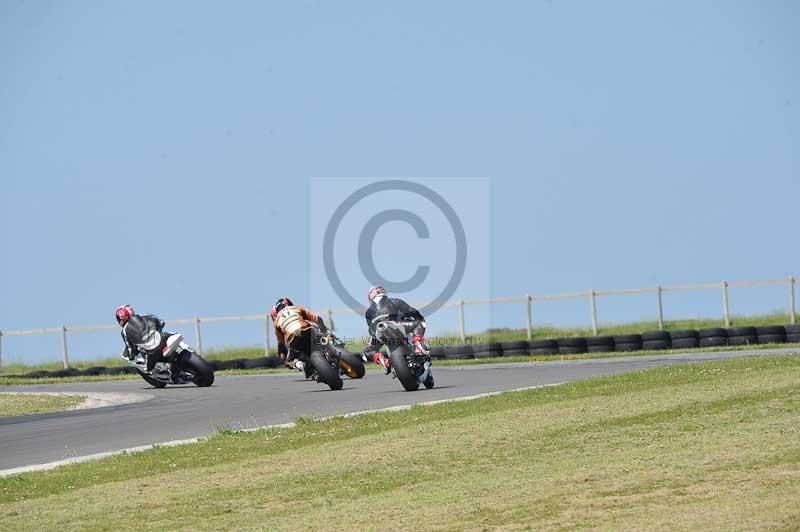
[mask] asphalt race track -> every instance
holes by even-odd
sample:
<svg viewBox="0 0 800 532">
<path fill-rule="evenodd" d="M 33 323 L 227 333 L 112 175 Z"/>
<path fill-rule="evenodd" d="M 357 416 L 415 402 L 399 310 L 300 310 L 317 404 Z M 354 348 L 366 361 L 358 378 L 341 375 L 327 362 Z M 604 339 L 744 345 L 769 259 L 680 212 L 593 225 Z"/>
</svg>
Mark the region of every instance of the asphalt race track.
<svg viewBox="0 0 800 532">
<path fill-rule="evenodd" d="M 364 379 L 355 381 L 345 378 L 343 390 L 332 392 L 325 385 L 303 380 L 298 374 L 219 376 L 211 389 L 188 386 L 153 389 L 143 381 L 129 381 L 0 387 L 0 391 L 99 392 L 133 393 L 152 395 L 151 399 L 139 403 L 86 410 L 0 419 L 0 470 L 13 468 L 162 442 L 203 436 L 222 428 L 248 428 L 288 422 L 299 416 L 317 417 L 424 402 L 582 379 L 686 362 L 696 362 L 754 355 L 797 353 L 796 349 L 680 354 L 533 363 L 435 367 L 436 388 L 406 393 L 397 381 L 378 372 L 369 371 Z"/>
</svg>

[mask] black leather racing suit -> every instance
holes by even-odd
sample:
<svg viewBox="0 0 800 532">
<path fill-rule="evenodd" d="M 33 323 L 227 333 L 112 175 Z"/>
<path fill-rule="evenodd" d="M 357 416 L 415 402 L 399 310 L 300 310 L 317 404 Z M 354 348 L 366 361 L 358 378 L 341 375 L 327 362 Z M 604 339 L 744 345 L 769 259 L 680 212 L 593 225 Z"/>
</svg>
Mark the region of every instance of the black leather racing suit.
<svg viewBox="0 0 800 532">
<path fill-rule="evenodd" d="M 126 349 L 126 355 L 129 359 L 133 359 L 137 353 L 141 353 L 145 356 L 147 370 L 152 371 L 156 363 L 161 360 L 162 350 L 166 340 L 170 333 L 163 333 L 164 321 L 157 317 L 149 315 L 132 315 L 122 329 L 121 333 Z"/>
<path fill-rule="evenodd" d="M 373 354 L 382 347 L 383 342 L 376 337 L 377 326 L 380 322 L 387 321 L 402 322 L 405 326 L 407 331 L 414 335 L 425 336 L 425 325 L 424 318 L 419 311 L 401 299 L 397 298 L 382 297 L 372 302 L 365 315 L 369 331 L 370 339 L 364 351 L 365 355 Z"/>
</svg>

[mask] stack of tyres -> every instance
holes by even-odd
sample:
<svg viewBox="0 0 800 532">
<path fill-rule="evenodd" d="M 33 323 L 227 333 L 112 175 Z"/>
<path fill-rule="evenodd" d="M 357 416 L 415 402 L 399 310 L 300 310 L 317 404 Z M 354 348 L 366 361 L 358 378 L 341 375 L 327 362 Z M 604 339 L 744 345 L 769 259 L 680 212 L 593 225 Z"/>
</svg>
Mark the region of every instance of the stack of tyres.
<svg viewBox="0 0 800 532">
<path fill-rule="evenodd" d="M 698 330 L 699 340 L 699 347 L 716 347 L 728 345 L 728 337 L 726 329 L 722 328 L 715 327 L 711 328 L 706 328 Z"/>
<path fill-rule="evenodd" d="M 531 340 L 529 344 L 530 355 L 553 355 L 558 354 L 558 345 L 556 341 L 552 339 L 543 339 L 539 340 Z"/>
<path fill-rule="evenodd" d="M 757 344 L 757 332 L 755 327 L 749 326 L 744 326 L 740 327 L 732 327 L 727 329 L 728 345 L 731 346 L 744 346 Z"/>
<path fill-rule="evenodd" d="M 469 359 L 473 358 L 473 347 L 470 345 L 455 345 L 453 346 L 449 346 L 445 348 L 444 353 L 445 359 Z"/>
<path fill-rule="evenodd" d="M 445 346 L 432 346 L 430 352 L 431 359 L 436 360 L 441 360 L 446 358 L 446 350 Z"/>
<path fill-rule="evenodd" d="M 629 351 L 637 351 L 642 349 L 642 336 L 639 334 L 623 334 L 623 335 L 614 335 L 615 350 L 620 352 Z"/>
<path fill-rule="evenodd" d="M 670 349 L 672 346 L 672 339 L 670 333 L 663 331 L 651 331 L 642 333 L 642 349 L 647 350 L 661 350 Z"/>
<path fill-rule="evenodd" d="M 503 356 L 503 352 L 501 344 L 496 342 L 487 342 L 487 343 L 472 345 L 474 359 L 494 358 Z"/>
<path fill-rule="evenodd" d="M 785 326 L 786 338 L 786 343 L 800 343 L 800 324 L 790 324 Z"/>
<path fill-rule="evenodd" d="M 559 354 L 581 354 L 587 352 L 587 342 L 585 338 L 581 337 L 575 338 L 560 338 L 556 340 Z"/>
<path fill-rule="evenodd" d="M 586 337 L 587 351 L 588 353 L 609 352 L 613 352 L 615 349 L 615 344 L 613 336 L 597 336 L 595 337 Z"/>
<path fill-rule="evenodd" d="M 784 326 L 762 326 L 760 327 L 756 327 L 757 338 L 758 344 L 785 343 L 787 334 Z"/>
<path fill-rule="evenodd" d="M 693 329 L 679 329 L 677 330 L 670 331 L 672 349 L 678 349 L 695 348 L 699 347 L 700 343 L 698 331 Z"/>
<path fill-rule="evenodd" d="M 526 356 L 530 354 L 530 347 L 528 341 L 521 340 L 519 341 L 515 341 L 503 342 L 500 344 L 502 348 L 502 352 L 503 356 Z"/>
</svg>

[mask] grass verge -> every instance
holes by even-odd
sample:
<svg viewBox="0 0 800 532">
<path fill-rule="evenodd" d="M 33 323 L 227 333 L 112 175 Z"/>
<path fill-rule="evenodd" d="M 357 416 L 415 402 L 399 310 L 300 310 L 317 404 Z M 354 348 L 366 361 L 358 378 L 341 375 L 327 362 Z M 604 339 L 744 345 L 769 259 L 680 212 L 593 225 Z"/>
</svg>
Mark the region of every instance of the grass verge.
<svg viewBox="0 0 800 532">
<path fill-rule="evenodd" d="M 775 356 L 676 366 L 461 402 L 414 408 L 407 411 L 319 421 L 300 419 L 294 428 L 244 433 L 220 432 L 202 443 L 178 448 L 164 448 L 0 480 L 0 518 L 8 530 L 76 529 L 99 530 L 122 524 L 127 528 L 375 529 L 592 528 L 619 529 L 796 529 L 800 524 L 800 356 Z M 152 500 L 157 492 L 158 504 L 142 504 L 142 500 Z"/>
<path fill-rule="evenodd" d="M 85 397 L 79 396 L 36 394 L 0 393 L 0 418 L 7 417 L 55 412 L 67 410 L 83 402 Z"/>
</svg>

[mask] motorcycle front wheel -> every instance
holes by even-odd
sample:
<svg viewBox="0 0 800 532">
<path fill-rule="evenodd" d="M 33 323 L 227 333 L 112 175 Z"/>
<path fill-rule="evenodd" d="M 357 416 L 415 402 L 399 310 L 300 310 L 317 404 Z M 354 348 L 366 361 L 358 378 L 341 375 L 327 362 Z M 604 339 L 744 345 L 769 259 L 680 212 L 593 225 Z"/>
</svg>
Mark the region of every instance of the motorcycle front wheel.
<svg viewBox="0 0 800 532">
<path fill-rule="evenodd" d="M 140 375 L 147 383 L 156 388 L 164 388 L 166 385 L 166 383 L 158 380 L 148 375 L 137 369 Z"/>
<path fill-rule="evenodd" d="M 318 351 L 315 351 L 311 353 L 310 362 L 313 366 L 318 376 L 319 380 L 326 384 L 333 390 L 340 390 L 343 386 L 343 382 L 338 373 L 338 368 L 335 368 L 322 353 Z"/>
</svg>

